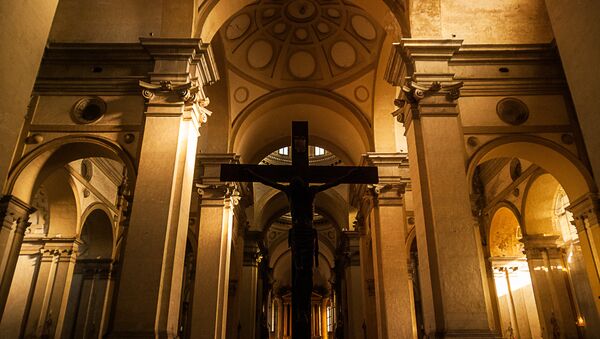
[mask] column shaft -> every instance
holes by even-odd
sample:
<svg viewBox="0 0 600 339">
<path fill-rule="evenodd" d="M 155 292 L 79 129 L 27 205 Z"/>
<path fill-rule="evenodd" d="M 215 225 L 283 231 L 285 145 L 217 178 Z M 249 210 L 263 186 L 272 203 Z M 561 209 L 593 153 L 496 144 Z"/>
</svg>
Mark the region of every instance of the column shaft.
<svg viewBox="0 0 600 339">
<path fill-rule="evenodd" d="M 112 325 L 111 338 L 122 338 L 144 336 L 160 338 L 172 338 L 177 336 L 186 242 L 188 227 L 199 124 L 206 121 L 207 111 L 203 107 L 208 103 L 201 87 L 215 80 L 215 71 L 202 66 L 215 66 L 209 59 L 211 54 L 207 46 L 197 39 L 142 38 L 142 44 L 155 60 L 154 70 L 150 75 L 150 83 L 141 82 L 142 94 L 147 101 L 143 139 L 139 157 L 138 172 L 131 213 Z M 140 288 L 140 278 L 144 283 L 144 288 Z"/>
<path fill-rule="evenodd" d="M 5 308 L 10 288 L 17 263 L 26 227 L 29 225 L 28 220 L 29 214 L 34 212 L 34 209 L 24 202 L 13 196 L 5 196 L 0 199 L 0 302 L 0 319 L 1 319 Z"/>
<path fill-rule="evenodd" d="M 224 338 L 226 334 L 226 320 L 229 277 L 229 269 L 231 245 L 231 233 L 233 221 L 233 208 L 231 200 L 225 197 L 225 186 L 215 189 L 210 192 L 205 188 L 201 199 L 200 226 L 198 234 L 198 255 L 196 265 L 196 277 L 192 315 L 192 326 L 191 333 L 193 338 L 212 339 Z"/>
<path fill-rule="evenodd" d="M 442 338 L 468 336 L 481 338 L 492 336 L 491 300 L 486 290 L 485 279 L 477 234 L 476 221 L 472 214 L 465 165 L 465 150 L 457 101 L 462 83 L 454 81 L 454 75 L 449 73 L 448 60 L 462 44 L 461 40 L 435 40 L 403 39 L 396 51 L 401 54 L 411 73 L 402 88 L 404 108 L 400 117 L 406 128 L 410 164 L 411 180 L 414 197 L 417 245 L 419 250 L 419 264 L 426 334 Z M 387 79 L 395 83 L 403 81 L 397 79 Z"/>
<path fill-rule="evenodd" d="M 408 251 L 405 244 L 405 215 L 401 201 L 402 190 L 384 187 L 385 191 L 381 191 L 372 210 L 371 215 L 373 238 L 375 285 L 376 296 L 378 311 L 378 327 L 382 338 L 391 338 L 398 336 L 405 338 L 413 337 L 411 312 L 403 311 L 411 309 L 408 269 Z"/>
</svg>

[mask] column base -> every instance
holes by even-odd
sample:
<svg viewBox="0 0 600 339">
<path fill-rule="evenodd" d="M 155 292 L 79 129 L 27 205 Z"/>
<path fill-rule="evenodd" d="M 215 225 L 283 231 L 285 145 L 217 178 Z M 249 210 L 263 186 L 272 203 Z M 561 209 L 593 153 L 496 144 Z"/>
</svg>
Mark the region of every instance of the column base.
<svg viewBox="0 0 600 339">
<path fill-rule="evenodd" d="M 160 332 L 150 331 L 120 331 L 118 332 L 114 332 L 107 335 L 106 338 L 113 339 L 120 339 L 137 338 L 160 339 L 173 339 L 178 338 L 177 333 Z"/>
<path fill-rule="evenodd" d="M 482 338 L 480 339 L 487 338 L 485 339 L 494 338 L 503 338 L 501 334 L 485 329 L 487 330 L 461 330 L 449 331 L 441 333 L 436 333 L 434 338 L 462 338 L 477 339 Z"/>
</svg>

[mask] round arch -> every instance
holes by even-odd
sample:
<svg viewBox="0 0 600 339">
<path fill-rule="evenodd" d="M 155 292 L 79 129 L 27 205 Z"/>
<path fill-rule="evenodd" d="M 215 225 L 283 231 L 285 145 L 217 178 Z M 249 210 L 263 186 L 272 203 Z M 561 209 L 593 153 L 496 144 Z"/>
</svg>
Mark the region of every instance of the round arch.
<svg viewBox="0 0 600 339">
<path fill-rule="evenodd" d="M 109 259 L 113 257 L 114 251 L 114 231 L 112 219 L 105 209 L 95 205 L 88 209 L 86 218 L 83 221 L 79 238 L 85 245 L 85 250 L 80 257 L 82 258 L 99 259 Z"/>
<path fill-rule="evenodd" d="M 518 217 L 508 203 L 503 203 L 496 206 L 491 218 L 490 223 L 488 241 L 491 257 L 519 257 L 523 256 L 519 249 L 521 246 L 518 241 L 517 235 L 521 226 Z"/>
<path fill-rule="evenodd" d="M 26 202 L 30 202 L 35 189 L 50 175 L 56 170 L 75 160 L 91 157 L 106 157 L 123 163 L 127 170 L 129 188 L 134 189 L 136 172 L 133 162 L 127 153 L 117 144 L 107 139 L 91 136 L 65 136 L 50 141 L 38 147 L 27 154 L 13 167 L 3 191 L 7 195 L 13 195 Z"/>
<path fill-rule="evenodd" d="M 539 166 L 554 176 L 563 187 L 572 202 L 588 193 L 598 191 L 591 175 L 584 164 L 575 156 L 567 150 L 551 141 L 539 137 L 522 135 L 498 138 L 482 146 L 470 159 L 467 172 L 469 182 L 472 182 L 475 171 L 478 165 L 488 160 L 495 158 L 521 158 L 531 162 Z"/>
<path fill-rule="evenodd" d="M 292 120 L 308 120 L 311 143 L 328 149 L 346 163 L 359 164 L 361 155 L 373 149 L 373 141 L 370 137 L 372 127 L 361 111 L 349 101 L 337 94 L 323 90 L 310 88 L 294 88 L 272 92 L 257 99 L 236 116 L 232 124 L 232 144 L 229 149 L 243 158 L 242 162 L 256 163 L 275 149 L 289 145 L 289 135 Z"/>
<path fill-rule="evenodd" d="M 348 227 L 348 212 L 347 208 L 340 208 L 343 206 L 347 206 L 347 204 L 341 195 L 334 190 L 330 190 L 319 193 L 315 198 L 315 210 L 330 220 L 339 229 Z M 283 192 L 270 190 L 256 203 L 256 210 L 260 212 L 256 218 L 257 224 L 266 232 L 271 224 L 279 217 L 289 211 L 287 198 Z"/>
<path fill-rule="evenodd" d="M 523 233 L 530 235 L 536 234 L 555 235 L 560 235 L 560 230 L 555 229 L 555 205 L 556 195 L 561 185 L 550 173 L 539 173 L 530 180 L 525 190 L 523 200 Z"/>
<path fill-rule="evenodd" d="M 45 192 L 47 193 L 48 205 L 47 235 L 52 236 L 58 234 L 66 237 L 75 236 L 81 219 L 80 216 L 81 205 L 79 201 L 75 186 L 69 173 L 66 170 L 62 169 L 53 172 L 43 181 Z"/>
</svg>

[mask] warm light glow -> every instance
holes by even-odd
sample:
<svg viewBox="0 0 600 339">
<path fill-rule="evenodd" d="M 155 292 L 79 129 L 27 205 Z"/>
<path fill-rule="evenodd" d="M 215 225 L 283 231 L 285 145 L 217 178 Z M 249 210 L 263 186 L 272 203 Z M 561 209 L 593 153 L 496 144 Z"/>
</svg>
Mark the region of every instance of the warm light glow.
<svg viewBox="0 0 600 339">
<path fill-rule="evenodd" d="M 514 262 L 506 265 L 506 266 L 495 268 L 495 280 L 497 296 L 500 297 L 504 296 L 508 294 L 508 287 L 505 270 L 508 269 L 511 288 L 512 292 L 522 288 L 531 286 L 531 278 L 528 270 L 525 265 L 521 262 Z"/>
</svg>

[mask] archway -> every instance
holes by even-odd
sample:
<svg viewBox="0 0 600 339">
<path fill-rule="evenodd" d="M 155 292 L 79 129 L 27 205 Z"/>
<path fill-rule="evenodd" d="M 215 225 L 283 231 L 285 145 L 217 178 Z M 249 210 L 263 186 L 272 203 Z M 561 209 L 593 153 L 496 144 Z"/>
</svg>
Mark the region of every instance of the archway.
<svg viewBox="0 0 600 339">
<path fill-rule="evenodd" d="M 110 297 L 107 298 L 109 276 L 114 257 L 114 234 L 115 226 L 109 213 L 101 205 L 91 206 L 85 214 L 85 218 L 78 239 L 80 243 L 72 280 L 66 316 L 64 333 L 65 337 L 94 338 L 101 336 L 102 332 L 102 318 L 110 303 Z"/>
<path fill-rule="evenodd" d="M 502 335 L 509 337 L 528 338 L 536 338 L 541 337 L 541 330 L 526 257 L 523 252 L 523 244 L 519 241 L 522 237 L 521 227 L 512 207 L 510 204 L 505 203 L 500 205 L 493 214 L 489 229 L 489 238 L 490 260 L 494 273 L 494 278 Z"/>
<path fill-rule="evenodd" d="M 13 246 L 15 261 L 23 259 L 30 255 L 32 246 L 37 247 L 37 254 L 34 259 L 35 275 L 28 277 L 30 282 L 25 291 L 10 291 L 9 299 L 17 293 L 25 304 L 23 324 L 13 327 L 18 335 L 40 335 L 60 336 L 84 329 L 74 327 L 76 322 L 79 327 L 81 315 L 77 315 L 75 292 L 71 293 L 71 287 L 79 288 L 78 276 L 74 274 L 76 264 L 76 258 L 81 254 L 80 264 L 88 260 L 94 266 L 101 265 L 102 269 L 94 268 L 95 279 L 102 275 L 103 283 L 97 284 L 91 308 L 95 313 L 90 317 L 86 314 L 84 324 L 89 325 L 91 320 L 95 327 L 91 331 L 89 326 L 84 331 L 99 333 L 102 317 L 106 312 L 104 296 L 112 286 L 107 280 L 113 258 L 113 232 L 122 234 L 122 230 L 113 229 L 113 220 L 120 220 L 123 199 L 133 188 L 135 180 L 134 166 L 130 158 L 118 145 L 107 139 L 89 136 L 71 136 L 54 139 L 28 152 L 13 168 L 3 193 L 39 208 L 31 217 L 32 224 L 23 238 L 15 237 Z M 108 231 L 96 232 L 98 226 L 84 227 L 84 218 L 91 224 L 106 223 Z M 91 207 L 98 204 L 104 205 L 105 215 L 100 214 Z M 85 248 L 85 237 L 94 238 L 93 247 Z M 17 270 L 15 278 L 19 277 L 28 272 Z M 47 285 L 51 288 L 40 288 Z"/>
<path fill-rule="evenodd" d="M 515 293 L 515 285 L 532 285 L 542 335 L 547 336 L 556 330 L 575 336 L 591 328 L 583 324 L 586 317 L 597 319 L 597 312 L 591 302 L 592 298 L 582 298 L 590 289 L 590 279 L 578 279 L 590 272 L 581 261 L 579 265 L 571 265 L 562 253 L 580 253 L 574 230 L 564 226 L 569 224 L 566 208 L 570 197 L 577 199 L 595 191 L 596 187 L 584 165 L 570 152 L 548 140 L 530 136 L 511 136 L 497 139 L 482 146 L 469 161 L 468 173 L 472 184 L 471 191 L 477 199 L 476 209 L 489 220 L 489 241 L 487 249 L 492 259 L 498 298 L 498 309 L 504 330 L 518 331 L 522 335 L 535 336 L 537 329 L 533 320 L 519 320 L 519 313 L 515 305 L 519 305 L 519 300 L 526 300 L 522 292 Z M 518 249 L 510 254 L 499 249 L 500 242 L 507 249 Z M 507 264 L 498 256 L 513 257 Z M 528 275 L 521 274 L 528 269 L 532 280 L 526 282 Z M 557 216 L 557 210 L 563 210 L 561 217 Z M 573 280 L 574 275 L 578 277 L 577 281 Z M 579 259 L 584 260 L 583 254 Z"/>
</svg>

